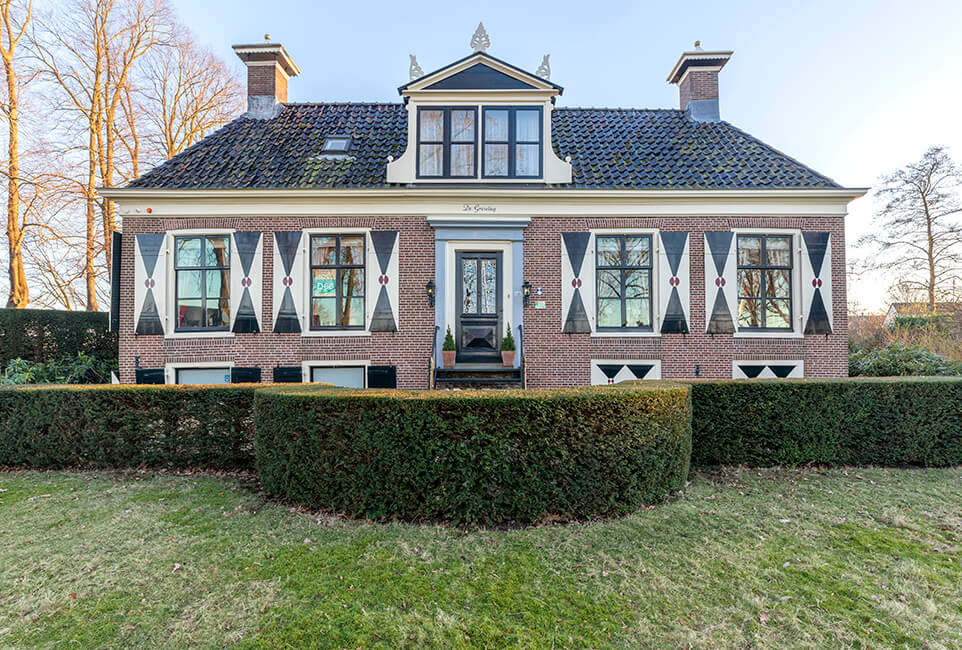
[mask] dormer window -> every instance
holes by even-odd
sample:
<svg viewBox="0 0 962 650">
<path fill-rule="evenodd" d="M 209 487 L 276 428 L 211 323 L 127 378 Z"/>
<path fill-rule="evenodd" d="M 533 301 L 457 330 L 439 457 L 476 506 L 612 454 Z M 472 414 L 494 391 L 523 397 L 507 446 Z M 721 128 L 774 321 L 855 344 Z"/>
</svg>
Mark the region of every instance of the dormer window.
<svg viewBox="0 0 962 650">
<path fill-rule="evenodd" d="M 422 178 L 472 178 L 476 176 L 476 148 L 477 138 L 476 119 L 477 113 L 475 108 L 420 108 L 418 112 L 418 176 Z"/>
<path fill-rule="evenodd" d="M 484 141 L 483 156 L 483 175 L 487 178 L 499 177 L 510 178 L 540 178 L 542 174 L 541 138 L 542 130 L 542 112 L 540 108 L 504 107 L 484 107 L 483 137 Z"/>
<path fill-rule="evenodd" d="M 321 153 L 324 155 L 343 155 L 347 153 L 350 148 L 351 142 L 351 136 L 330 135 L 326 137 L 322 145 Z"/>
</svg>

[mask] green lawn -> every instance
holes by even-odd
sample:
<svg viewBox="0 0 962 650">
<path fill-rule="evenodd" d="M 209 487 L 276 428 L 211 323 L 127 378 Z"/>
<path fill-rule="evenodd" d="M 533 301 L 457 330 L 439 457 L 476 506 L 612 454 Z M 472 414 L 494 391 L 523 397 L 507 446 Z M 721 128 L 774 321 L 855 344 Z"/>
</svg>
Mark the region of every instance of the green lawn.
<svg viewBox="0 0 962 650">
<path fill-rule="evenodd" d="M 363 523 L 298 511 L 267 501 L 244 482 L 228 478 L 134 474 L 0 472 L 0 647 L 182 647 L 186 646 L 455 647 L 746 647 L 907 646 L 950 647 L 962 645 L 962 468 L 945 470 L 737 470 L 695 474 L 684 496 L 620 520 L 508 530 L 459 530 L 443 526 Z"/>
</svg>

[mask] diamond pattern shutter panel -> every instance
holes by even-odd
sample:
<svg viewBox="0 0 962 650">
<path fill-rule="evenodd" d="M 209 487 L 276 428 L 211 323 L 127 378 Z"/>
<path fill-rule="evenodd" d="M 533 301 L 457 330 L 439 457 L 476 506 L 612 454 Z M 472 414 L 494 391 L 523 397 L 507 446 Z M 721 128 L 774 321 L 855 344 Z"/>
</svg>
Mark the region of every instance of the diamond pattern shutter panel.
<svg viewBox="0 0 962 650">
<path fill-rule="evenodd" d="M 165 233 L 152 233 L 135 235 L 135 255 L 134 266 L 135 270 L 134 313 L 135 335 L 163 335 L 166 312 L 166 241 L 167 237 Z"/>
<path fill-rule="evenodd" d="M 567 333 L 591 333 L 594 315 L 595 275 L 594 256 L 590 246 L 592 238 L 590 232 L 562 232 L 561 291 L 561 304 L 562 332 Z"/>
<path fill-rule="evenodd" d="M 660 232 L 661 244 L 659 248 L 658 281 L 659 311 L 661 318 L 661 333 L 681 333 L 685 334 L 689 333 L 690 281 L 689 244 L 689 232 Z"/>
<path fill-rule="evenodd" d="M 235 333 L 259 333 L 261 329 L 262 291 L 263 239 L 261 232 L 235 232 L 233 236 L 233 244 L 231 252 L 231 266 L 230 287 L 232 323 L 231 331 Z"/>
<path fill-rule="evenodd" d="M 399 231 L 371 231 L 366 265 L 367 281 L 368 331 L 395 332 L 399 330 L 399 284 L 398 280 L 399 262 Z"/>
<path fill-rule="evenodd" d="M 831 264 L 831 236 L 829 232 L 802 232 L 803 245 L 801 271 L 802 295 L 802 306 L 805 316 L 804 334 L 830 334 L 833 330 Z"/>
<path fill-rule="evenodd" d="M 298 333 L 302 331 L 302 316 L 305 312 L 304 304 L 306 299 L 304 249 L 302 242 L 304 238 L 302 231 L 274 232 L 273 271 L 273 331 L 277 333 Z"/>
<path fill-rule="evenodd" d="M 737 300 L 737 267 L 734 232 L 729 231 L 705 232 L 705 286 L 706 332 L 712 334 L 729 334 L 735 332 Z"/>
</svg>

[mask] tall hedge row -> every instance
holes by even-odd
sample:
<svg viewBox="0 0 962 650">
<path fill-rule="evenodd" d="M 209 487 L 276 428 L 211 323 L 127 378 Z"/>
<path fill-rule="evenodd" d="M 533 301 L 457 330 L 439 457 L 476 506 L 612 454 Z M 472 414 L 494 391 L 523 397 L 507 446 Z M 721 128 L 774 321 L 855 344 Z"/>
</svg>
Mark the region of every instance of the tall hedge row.
<svg viewBox="0 0 962 650">
<path fill-rule="evenodd" d="M 253 469 L 253 385 L 239 385 L 219 387 L 155 386 L 98 386 L 21 387 L 0 389 L 0 465 L 22 465 L 40 468 L 84 467 L 91 468 L 125 468 L 143 466 L 159 468 L 203 468 L 219 470 Z"/>
<path fill-rule="evenodd" d="M 693 407 L 693 465 L 702 466 L 725 464 L 745 464 L 754 466 L 812 464 L 841 465 L 903 465 L 945 466 L 962 464 L 962 378 L 898 378 L 856 378 L 832 380 L 772 380 L 696 382 L 692 385 Z"/>
<path fill-rule="evenodd" d="M 29 309 L 0 309 L 0 368 L 5 367 L 10 360 L 19 358 L 35 362 L 45 362 L 76 356 L 79 351 L 105 361 L 117 360 L 117 334 L 108 331 L 108 314 L 101 312 L 79 312 Z"/>
<path fill-rule="evenodd" d="M 255 457 L 261 482 L 269 493 L 318 507 L 369 517 L 399 516 L 411 519 L 448 519 L 477 522 L 532 521 L 548 514 L 580 517 L 624 512 L 664 498 L 671 491 L 684 487 L 690 455 L 690 390 L 681 384 L 625 390 L 585 389 L 550 391 L 424 392 L 402 391 L 358 391 L 304 387 L 261 389 L 255 397 Z"/>
</svg>

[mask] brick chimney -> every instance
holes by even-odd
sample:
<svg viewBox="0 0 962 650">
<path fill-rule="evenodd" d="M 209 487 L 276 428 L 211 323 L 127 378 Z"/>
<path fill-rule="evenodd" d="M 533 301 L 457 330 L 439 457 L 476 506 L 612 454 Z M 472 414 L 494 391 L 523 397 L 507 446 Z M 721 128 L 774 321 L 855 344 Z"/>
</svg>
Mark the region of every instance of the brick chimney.
<svg viewBox="0 0 962 650">
<path fill-rule="evenodd" d="M 299 69 L 280 43 L 271 43 L 269 35 L 265 35 L 265 42 L 257 44 L 234 45 L 233 49 L 237 55 L 247 66 L 248 116 L 259 119 L 269 119 L 278 113 L 281 105 L 287 102 L 287 89 L 288 79 L 299 74 Z"/>
<path fill-rule="evenodd" d="M 679 86 L 680 107 L 692 120 L 707 122 L 720 121 L 718 78 L 718 74 L 732 56 L 733 51 L 706 51 L 701 48 L 700 41 L 696 41 L 694 50 L 683 53 L 668 77 L 669 82 Z"/>
</svg>

